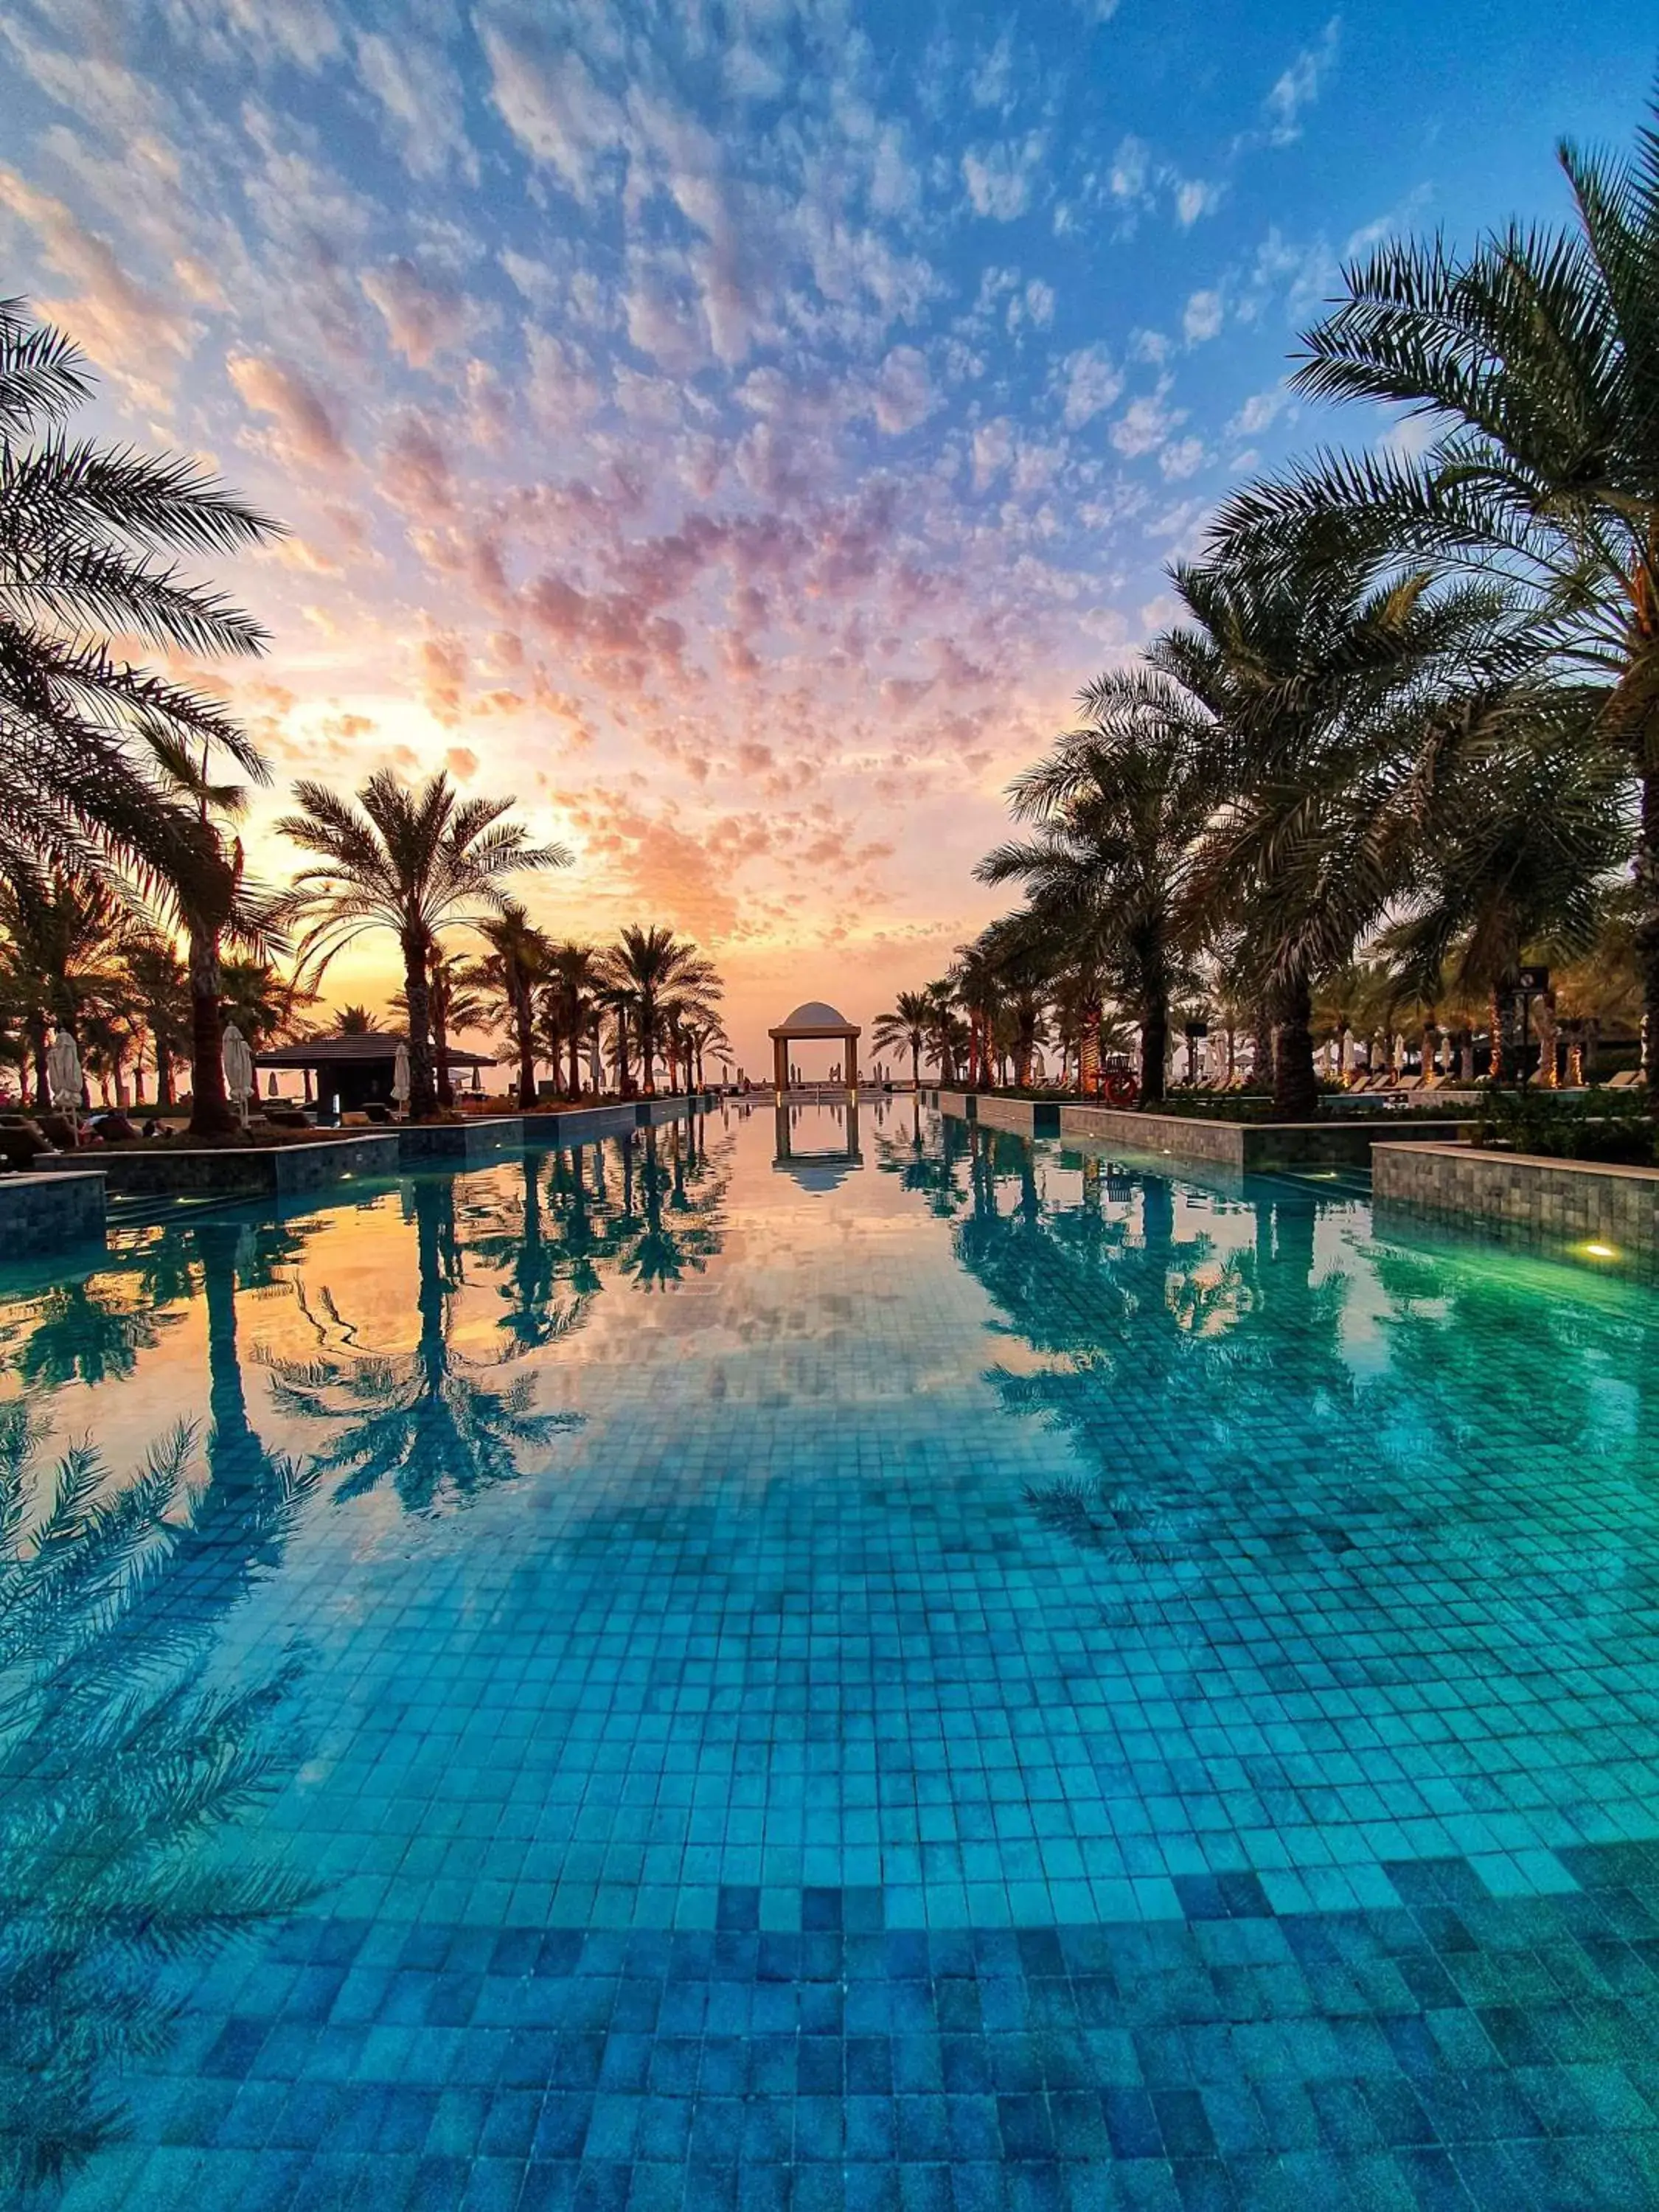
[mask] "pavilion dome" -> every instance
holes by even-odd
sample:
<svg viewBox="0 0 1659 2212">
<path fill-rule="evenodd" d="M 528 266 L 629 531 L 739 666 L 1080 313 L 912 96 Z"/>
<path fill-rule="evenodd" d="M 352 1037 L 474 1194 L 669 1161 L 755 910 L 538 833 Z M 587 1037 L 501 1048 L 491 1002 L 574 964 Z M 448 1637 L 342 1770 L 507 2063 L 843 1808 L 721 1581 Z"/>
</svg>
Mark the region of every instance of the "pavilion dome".
<svg viewBox="0 0 1659 2212">
<path fill-rule="evenodd" d="M 804 1002 L 769 1033 L 775 1037 L 788 1035 L 809 1036 L 820 1032 L 840 1036 L 856 1031 L 858 1028 L 830 1004 L 817 1000 Z"/>
</svg>

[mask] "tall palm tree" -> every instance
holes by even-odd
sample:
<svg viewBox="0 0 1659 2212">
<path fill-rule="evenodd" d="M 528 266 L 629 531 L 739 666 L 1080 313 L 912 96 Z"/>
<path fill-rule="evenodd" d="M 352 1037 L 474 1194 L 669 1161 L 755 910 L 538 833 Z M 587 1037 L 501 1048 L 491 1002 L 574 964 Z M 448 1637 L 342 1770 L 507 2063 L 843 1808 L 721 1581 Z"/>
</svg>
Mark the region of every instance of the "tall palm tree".
<svg viewBox="0 0 1659 2212">
<path fill-rule="evenodd" d="M 501 879 L 518 872 L 568 866 L 572 856 L 560 846 L 532 847 L 522 825 L 505 821 L 514 799 L 461 799 L 443 773 L 413 791 L 387 769 L 373 775 L 351 803 L 317 781 L 303 781 L 295 786 L 300 811 L 283 817 L 277 828 L 319 861 L 302 869 L 276 911 L 301 931 L 297 947 L 301 964 L 316 981 L 339 952 L 365 933 L 385 930 L 397 936 L 403 958 L 410 1068 L 410 1114 L 416 1118 L 433 1114 L 438 1103 L 431 1045 L 429 959 L 443 930 L 501 915 L 512 905 Z"/>
<path fill-rule="evenodd" d="M 1520 1039 L 1514 1033 L 1515 986 L 1520 965 L 1529 951 L 1547 951 L 1556 958 L 1583 956 L 1595 945 L 1602 926 L 1607 890 L 1629 847 L 1628 781 L 1622 764 L 1606 750 L 1563 749 L 1545 736 L 1509 747 L 1495 774 L 1487 763 L 1462 779 L 1442 808 L 1406 918 L 1389 933 L 1403 994 L 1437 1003 L 1448 978 L 1455 990 L 1487 994 L 1492 1079 L 1512 1077 Z"/>
<path fill-rule="evenodd" d="M 698 957 L 661 1002 L 661 1017 L 667 1045 L 665 1059 L 672 1075 L 671 1088 L 678 1088 L 681 1072 L 688 1093 L 696 1087 L 696 1036 L 703 1033 L 710 1039 L 723 1038 L 718 1012 L 720 987 L 711 963 Z"/>
<path fill-rule="evenodd" d="M 971 1089 L 988 1090 L 993 1083 L 994 1032 L 1003 1006 L 1005 985 L 1000 966 L 993 946 L 981 939 L 958 948 L 952 975 L 957 1000 L 968 1019 L 969 1036 L 967 1084 Z"/>
<path fill-rule="evenodd" d="M 964 1059 L 969 1044 L 969 1027 L 958 1012 L 954 979 L 947 977 L 936 980 L 926 987 L 923 994 L 927 1003 L 927 1052 L 939 1071 L 940 1081 L 950 1086 L 957 1081 L 958 1062 Z"/>
<path fill-rule="evenodd" d="M 169 795 L 190 805 L 195 812 L 203 854 L 199 866 L 161 885 L 163 904 L 182 935 L 191 1004 L 191 1133 L 208 1136 L 229 1134 L 240 1126 L 226 1091 L 223 1070 L 223 960 L 228 943 L 257 959 L 264 959 L 281 944 L 264 897 L 247 881 L 244 848 L 234 826 L 246 811 L 249 793 L 246 785 L 215 776 L 212 745 L 204 740 L 194 749 L 168 730 L 155 728 L 145 732 L 159 779 Z M 255 758 L 255 780 L 266 781 L 266 767 Z"/>
<path fill-rule="evenodd" d="M 527 1110 L 537 1104 L 535 1066 L 537 1044 L 534 994 L 549 972 L 553 949 L 544 933 L 532 923 L 522 907 L 510 903 L 502 913 L 475 925 L 489 951 L 465 971 L 466 980 L 482 989 L 486 1003 L 511 1036 L 518 1059 L 518 1101 Z"/>
<path fill-rule="evenodd" d="M 695 946 L 665 927 L 629 927 L 623 930 L 616 945 L 607 949 L 604 957 L 606 977 L 612 989 L 625 995 L 630 1004 L 635 1042 L 641 1066 L 641 1085 L 646 1096 L 655 1096 L 655 1069 L 665 1002 L 688 987 L 706 982 L 710 970 Z"/>
<path fill-rule="evenodd" d="M 9 1006 L 27 1037 L 34 1067 L 36 1103 L 43 1108 L 50 1103 L 46 1063 L 50 1029 L 59 1028 L 79 1039 L 87 1021 L 125 995 L 125 951 L 131 926 L 130 912 L 106 878 L 60 868 L 48 873 L 19 854 L 0 870 L 0 998 Z"/>
<path fill-rule="evenodd" d="M 872 1030 L 872 1042 L 879 1052 L 908 1050 L 912 1069 L 913 1088 L 920 1089 L 921 1060 L 930 1023 L 930 1002 L 925 991 L 902 991 L 896 994 L 893 1009 L 878 1016 Z"/>
<path fill-rule="evenodd" d="M 568 1054 L 568 1094 L 573 1099 L 580 1097 L 582 1085 L 581 1052 L 592 1032 L 599 1006 L 599 954 L 594 947 L 567 939 L 551 948 L 539 1000 L 544 1042 L 556 1072 L 562 1054 Z"/>
<path fill-rule="evenodd" d="M 1468 584 L 1437 592 L 1428 573 L 1378 579 L 1373 562 L 1310 558 L 1297 568 L 1234 561 L 1171 571 L 1189 618 L 1154 640 L 1147 658 L 1208 716 L 1211 791 L 1219 802 L 1190 871 L 1190 891 L 1201 914 L 1241 920 L 1248 952 L 1269 981 L 1278 1025 L 1274 1064 L 1274 1110 L 1303 1120 L 1316 1110 L 1311 997 L 1316 978 L 1346 961 L 1400 888 L 1424 836 L 1426 779 L 1444 749 L 1472 752 L 1522 708 L 1512 684 L 1526 649 L 1504 625 L 1502 594 Z"/>
<path fill-rule="evenodd" d="M 177 557 L 234 553 L 279 533 L 279 526 L 236 498 L 190 462 L 68 437 L 66 419 L 93 395 L 84 357 L 62 331 L 31 322 L 21 300 L 0 300 L 0 847 L 71 867 L 98 854 L 177 890 L 212 877 L 220 856 L 193 810 L 155 774 L 152 747 L 157 738 L 194 754 L 224 752 L 246 775 L 260 775 L 264 763 L 246 736 L 206 696 L 117 658 L 111 641 L 129 639 L 191 658 L 261 653 L 266 635 L 244 612 L 178 573 Z"/>
<path fill-rule="evenodd" d="M 1525 587 L 1547 643 L 1610 685 L 1602 704 L 1603 724 L 1641 789 L 1635 846 L 1649 1085 L 1659 1097 L 1659 131 L 1650 122 L 1628 160 L 1588 155 L 1565 143 L 1558 152 L 1575 204 L 1571 229 L 1512 224 L 1459 256 L 1442 242 L 1391 242 L 1345 271 L 1343 298 L 1305 337 L 1294 388 L 1320 399 L 1361 398 L 1408 408 L 1438 434 L 1420 455 L 1398 448 L 1319 456 L 1307 467 L 1236 495 L 1219 517 L 1222 541 L 1262 560 L 1312 532 L 1322 549 L 1340 559 L 1362 552 L 1501 571 Z"/>
<path fill-rule="evenodd" d="M 139 927 L 129 936 L 121 958 L 128 988 L 147 1035 L 155 1070 L 157 1103 L 169 1107 L 174 1102 L 173 1064 L 185 1050 L 190 1031 L 191 1008 L 187 975 L 171 939 L 157 930 Z"/>
<path fill-rule="evenodd" d="M 284 1037 L 293 1029 L 296 1014 L 315 1002 L 315 995 L 281 973 L 270 960 L 237 955 L 222 960 L 221 975 L 221 1006 L 226 1019 L 234 1023 L 252 1048 L 258 1052 Z"/>
<path fill-rule="evenodd" d="M 1164 1096 L 1170 1003 L 1191 976 L 1194 927 L 1187 908 L 1194 848 L 1212 808 L 1214 787 L 1203 721 L 1174 683 L 1158 672 L 1115 672 L 1101 678 L 1080 696 L 1085 722 L 1058 739 L 1048 755 L 1010 787 L 1015 816 L 1036 825 L 1035 836 L 996 848 L 975 872 L 983 882 L 1024 881 L 1031 924 L 1084 963 L 1140 1026 L 1140 1095 L 1153 1103 Z"/>
</svg>

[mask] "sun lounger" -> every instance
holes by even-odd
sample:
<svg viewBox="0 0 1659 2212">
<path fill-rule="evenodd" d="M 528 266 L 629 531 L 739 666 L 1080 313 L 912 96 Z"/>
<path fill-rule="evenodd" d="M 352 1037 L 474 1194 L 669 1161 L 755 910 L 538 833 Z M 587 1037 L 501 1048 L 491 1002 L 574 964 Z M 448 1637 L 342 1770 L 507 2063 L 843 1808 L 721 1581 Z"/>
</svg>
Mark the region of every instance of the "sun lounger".
<svg viewBox="0 0 1659 2212">
<path fill-rule="evenodd" d="M 1622 1071 L 1612 1077 L 1605 1087 L 1610 1090 L 1620 1091 L 1635 1088 L 1642 1083 L 1643 1077 L 1641 1070 L 1631 1069 Z"/>
</svg>

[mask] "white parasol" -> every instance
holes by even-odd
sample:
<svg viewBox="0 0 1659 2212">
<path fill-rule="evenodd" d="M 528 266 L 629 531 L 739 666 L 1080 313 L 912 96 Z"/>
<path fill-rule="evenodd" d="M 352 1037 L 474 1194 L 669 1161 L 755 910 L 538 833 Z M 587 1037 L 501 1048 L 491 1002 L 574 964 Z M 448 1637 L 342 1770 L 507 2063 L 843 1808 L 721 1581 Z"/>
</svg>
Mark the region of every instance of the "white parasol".
<svg viewBox="0 0 1659 2212">
<path fill-rule="evenodd" d="M 588 1056 L 589 1083 L 596 1097 L 603 1092 L 605 1086 L 603 1061 L 599 1037 L 596 1032 L 590 1037 Z"/>
<path fill-rule="evenodd" d="M 227 1093 L 246 1121 L 248 1099 L 256 1089 L 257 1082 L 251 1048 L 234 1022 L 226 1024 L 222 1041 L 222 1059 Z"/>
<path fill-rule="evenodd" d="M 53 1105 L 68 1110 L 72 1126 L 81 1104 L 83 1079 L 78 1048 L 75 1038 L 67 1030 L 60 1029 L 46 1052 L 46 1069 L 50 1097 Z"/>
<path fill-rule="evenodd" d="M 406 1110 L 412 1087 L 410 1058 L 407 1043 L 400 1042 L 396 1049 L 392 1085 L 392 1097 L 401 1112 Z"/>
</svg>

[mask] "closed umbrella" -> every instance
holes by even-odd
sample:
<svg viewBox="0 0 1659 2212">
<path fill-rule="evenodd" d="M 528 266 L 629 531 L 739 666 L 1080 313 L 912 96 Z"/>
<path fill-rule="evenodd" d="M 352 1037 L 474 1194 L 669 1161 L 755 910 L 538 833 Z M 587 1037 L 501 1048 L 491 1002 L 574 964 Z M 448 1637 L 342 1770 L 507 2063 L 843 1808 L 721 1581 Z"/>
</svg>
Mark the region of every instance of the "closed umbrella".
<svg viewBox="0 0 1659 2212">
<path fill-rule="evenodd" d="M 392 1087 L 392 1097 L 401 1113 L 406 1110 L 411 1091 L 411 1079 L 410 1057 L 406 1043 L 400 1042 L 396 1048 Z"/>
<path fill-rule="evenodd" d="M 596 1032 L 590 1037 L 588 1051 L 588 1067 L 590 1085 L 597 1097 L 605 1088 L 603 1061 L 599 1037 Z"/>
<path fill-rule="evenodd" d="M 46 1054 L 49 1094 L 52 1104 L 68 1112 L 72 1127 L 76 1125 L 76 1117 L 81 1103 L 83 1079 L 76 1041 L 67 1030 L 60 1029 Z"/>
<path fill-rule="evenodd" d="M 248 1100 L 257 1086 L 252 1050 L 234 1022 L 226 1024 L 222 1042 L 222 1057 L 227 1094 L 238 1109 L 240 1118 L 246 1124 Z"/>
</svg>

